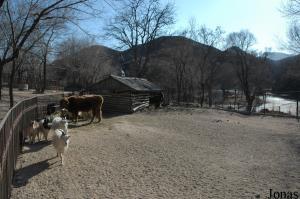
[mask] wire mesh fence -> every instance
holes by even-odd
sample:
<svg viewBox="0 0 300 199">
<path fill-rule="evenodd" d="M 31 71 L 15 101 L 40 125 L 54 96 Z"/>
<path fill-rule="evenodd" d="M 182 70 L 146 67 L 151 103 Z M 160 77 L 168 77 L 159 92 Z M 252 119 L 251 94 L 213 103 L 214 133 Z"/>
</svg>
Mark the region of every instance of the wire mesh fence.
<svg viewBox="0 0 300 199">
<path fill-rule="evenodd" d="M 297 117 L 298 119 L 299 115 L 298 104 L 297 100 L 283 99 L 285 98 L 270 96 L 265 99 L 262 98 L 259 102 L 260 103 L 254 103 L 254 104 L 251 109 L 251 113 L 254 114 L 261 114 L 275 116 Z M 228 103 L 219 103 L 214 104 L 214 108 L 220 109 L 239 112 L 244 113 L 242 112 L 247 112 L 247 104 L 244 100 L 244 102 Z"/>
</svg>

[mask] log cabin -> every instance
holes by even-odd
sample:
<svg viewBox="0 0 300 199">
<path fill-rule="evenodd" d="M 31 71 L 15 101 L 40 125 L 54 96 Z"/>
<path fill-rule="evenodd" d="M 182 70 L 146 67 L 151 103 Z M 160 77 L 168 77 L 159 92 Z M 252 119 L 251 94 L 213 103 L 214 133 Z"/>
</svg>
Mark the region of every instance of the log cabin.
<svg viewBox="0 0 300 199">
<path fill-rule="evenodd" d="M 143 78 L 129 77 L 124 77 L 113 75 L 109 75 L 109 76 L 98 82 L 90 86 L 84 93 L 97 94 L 104 96 L 103 112 L 118 113 L 132 113 L 138 110 L 148 107 L 152 103 L 157 107 L 162 102 L 163 98 L 162 89 L 157 85 Z"/>
</svg>

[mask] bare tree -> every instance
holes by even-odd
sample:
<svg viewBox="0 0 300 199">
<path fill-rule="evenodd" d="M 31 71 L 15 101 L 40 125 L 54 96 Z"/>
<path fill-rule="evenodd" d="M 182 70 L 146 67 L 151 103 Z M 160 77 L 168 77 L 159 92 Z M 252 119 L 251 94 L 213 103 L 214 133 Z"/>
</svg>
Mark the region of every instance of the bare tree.
<svg viewBox="0 0 300 199">
<path fill-rule="evenodd" d="M 42 63 L 40 55 L 36 55 L 38 54 L 34 51 L 28 51 L 30 52 L 26 53 L 26 58 L 24 63 L 22 67 L 24 67 L 27 71 L 27 77 L 26 75 L 27 82 L 29 82 L 32 87 L 37 91 L 39 91 L 42 89 L 42 85 L 41 82 L 43 81 L 42 72 Z"/>
<path fill-rule="evenodd" d="M 64 71 L 68 71 L 69 72 L 64 74 L 67 85 L 71 85 L 77 87 L 78 87 L 79 84 L 81 88 L 82 87 L 81 83 L 83 78 L 85 79 L 84 75 L 80 72 L 85 69 L 88 70 L 89 66 L 87 62 L 88 58 L 83 55 L 82 50 L 91 46 L 96 43 L 94 43 L 94 41 L 87 37 L 83 38 L 79 38 L 72 35 L 72 36 L 67 38 L 57 45 L 56 49 L 57 53 L 56 58 L 56 60 L 54 64 L 56 67 L 60 67 L 60 70 Z"/>
<path fill-rule="evenodd" d="M 300 14 L 300 1 L 298 0 L 287 0 L 283 3 L 282 7 L 281 12 L 285 14 L 288 17 L 292 17 L 290 18 L 296 19 L 298 18 L 299 20 Z"/>
<path fill-rule="evenodd" d="M 283 47 L 294 53 L 300 53 L 300 28 L 299 23 L 298 21 L 294 21 L 290 24 L 289 29 L 287 35 L 288 40 L 287 41 L 283 43 Z"/>
<path fill-rule="evenodd" d="M 300 51 L 300 26 L 299 22 L 300 16 L 300 1 L 298 0 L 288 0 L 283 3 L 281 11 L 285 16 L 291 20 L 291 21 L 289 25 L 289 29 L 287 33 L 287 38 L 289 39 L 285 42 L 283 42 L 283 48 L 287 49 L 292 52 L 297 53 L 299 53 Z"/>
<path fill-rule="evenodd" d="M 175 53 L 172 54 L 172 62 L 174 66 L 176 84 L 177 96 L 177 102 L 178 104 L 182 101 L 187 99 L 184 99 L 186 94 L 188 81 L 189 76 L 188 75 L 189 69 L 191 65 L 193 60 L 192 59 L 191 53 L 192 51 L 191 46 L 185 45 L 181 46 L 181 47 L 176 49 Z"/>
<path fill-rule="evenodd" d="M 17 47 L 17 35 L 18 31 L 22 28 L 18 22 L 18 19 L 14 18 L 13 13 L 17 13 L 18 12 L 17 16 L 23 15 L 22 14 L 22 10 L 13 11 L 14 6 L 10 6 L 9 2 L 6 3 L 6 4 L 7 22 L 7 28 L 9 28 L 11 47 L 11 51 L 15 51 Z M 10 74 L 9 87 L 10 107 L 12 107 L 14 102 L 13 97 L 13 88 L 14 78 L 16 73 L 22 64 L 24 55 L 25 54 L 31 49 L 32 49 L 35 44 L 44 34 L 42 34 L 38 39 L 34 40 L 33 39 L 31 43 L 25 43 L 24 47 L 18 52 L 22 51 L 23 56 L 19 59 L 18 58 L 20 53 L 18 53 L 18 55 L 12 59 L 11 69 Z"/>
<path fill-rule="evenodd" d="M 227 52 L 229 56 L 229 61 L 233 64 L 235 73 L 236 73 L 239 83 L 244 94 L 246 99 L 247 105 L 247 112 L 251 113 L 254 101 L 263 84 L 263 81 L 267 79 L 267 66 L 265 57 L 258 57 L 255 53 L 251 52 L 251 47 L 255 44 L 256 40 L 253 34 L 247 30 L 241 30 L 243 31 L 230 33 L 227 37 L 226 41 L 228 47 Z"/>
<path fill-rule="evenodd" d="M 13 59 L 13 61 L 9 63 L 11 69 L 10 73 L 9 82 L 9 94 L 10 104 L 10 108 L 12 108 L 14 104 L 13 86 L 14 85 L 15 75 L 24 65 L 27 61 L 27 53 L 29 53 L 25 51 L 21 51 L 18 57 L 18 58 Z"/>
<path fill-rule="evenodd" d="M 12 1 L 5 1 L 0 11 L 0 19 L 2 23 L 0 25 L 0 36 L 3 38 L 0 43 L 0 98 L 1 100 L 2 78 L 2 74 L 4 66 L 18 57 L 21 50 L 24 46 L 31 46 L 31 44 L 26 44 L 36 31 L 45 32 L 51 27 L 59 22 L 65 22 L 69 21 L 71 22 L 76 19 L 76 14 L 79 12 L 85 12 L 81 6 L 89 7 L 88 0 L 51 0 L 49 1 L 33 0 L 24 1 L 18 0 Z"/>
<path fill-rule="evenodd" d="M 65 38 L 60 42 L 56 45 L 56 59 L 61 59 L 74 56 L 73 58 L 77 58 L 73 55 L 75 55 L 81 51 L 83 49 L 91 46 L 95 44 L 95 42 L 93 38 L 87 37 L 78 37 L 74 35 L 72 35 L 70 36 Z M 75 62 L 79 60 L 78 59 L 74 60 L 73 66 L 77 64 Z"/>
<path fill-rule="evenodd" d="M 198 64 L 199 76 L 200 98 L 200 103 L 202 108 L 205 96 L 206 89 L 208 93 L 208 98 L 209 106 L 212 107 L 212 93 L 213 85 L 215 81 L 216 74 L 220 66 L 219 59 L 220 56 L 215 48 L 216 48 L 222 45 L 224 32 L 221 27 L 217 27 L 213 30 L 203 25 L 199 27 L 194 20 L 190 20 L 190 26 L 188 34 L 192 39 L 204 45 L 200 50 L 202 52 L 198 56 Z"/>
<path fill-rule="evenodd" d="M 136 75 L 140 77 L 145 75 L 147 71 L 147 64 L 149 61 L 149 55 L 152 41 L 163 33 L 166 29 L 168 27 L 174 23 L 174 11 L 173 4 L 169 3 L 165 5 L 161 5 L 160 0 L 125 0 L 122 4 L 115 15 L 108 24 L 106 28 L 106 36 L 114 39 L 119 42 L 119 48 L 123 49 L 125 48 L 129 49 L 130 55 L 129 59 L 133 61 L 133 66 L 135 70 Z"/>
<path fill-rule="evenodd" d="M 52 44 L 54 41 L 60 28 L 60 24 L 55 24 L 55 26 L 51 27 L 43 37 L 38 41 L 36 47 L 30 52 L 35 54 L 37 58 L 39 58 L 43 71 L 42 80 L 43 81 L 38 83 L 42 86 L 40 86 L 38 87 L 37 92 L 42 93 L 44 93 L 45 90 L 47 85 L 47 67 L 49 60 L 49 56 L 52 51 Z"/>
<path fill-rule="evenodd" d="M 1 8 L 4 2 L 4 0 L 0 0 L 0 8 Z"/>
<path fill-rule="evenodd" d="M 110 74 L 119 74 L 121 70 L 117 59 L 119 52 L 113 50 L 102 46 L 96 45 L 94 40 L 88 37 L 82 37 L 80 38 L 72 36 L 73 37 L 68 38 L 58 45 L 58 52 L 57 59 L 54 63 L 55 67 L 60 67 L 61 71 L 67 71 L 62 78 L 65 82 L 65 86 L 66 86 L 72 89 L 80 89 L 85 88 L 98 81 L 103 78 L 103 76 Z"/>
</svg>

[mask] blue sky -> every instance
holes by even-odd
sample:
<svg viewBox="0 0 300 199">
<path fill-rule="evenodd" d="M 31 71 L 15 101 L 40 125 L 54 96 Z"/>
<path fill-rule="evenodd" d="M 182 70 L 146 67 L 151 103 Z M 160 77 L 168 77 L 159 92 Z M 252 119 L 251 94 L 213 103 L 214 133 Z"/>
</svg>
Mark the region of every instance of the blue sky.
<svg viewBox="0 0 300 199">
<path fill-rule="evenodd" d="M 288 21 L 279 10 L 282 4 L 282 0 L 175 0 L 177 12 L 177 27 L 184 27 L 185 25 L 191 17 L 195 17 L 200 24 L 204 24 L 212 28 L 220 25 L 227 33 L 243 29 L 247 29 L 255 35 L 257 39 L 257 44 L 253 47 L 259 50 L 264 50 L 265 47 L 271 47 L 273 51 L 282 51 L 280 43 L 285 38 L 288 25 Z"/>
<path fill-rule="evenodd" d="M 281 42 L 285 39 L 288 26 L 288 21 L 279 10 L 284 0 L 171 0 L 169 1 L 174 2 L 176 11 L 176 23 L 173 27 L 174 31 L 179 30 L 187 26 L 190 18 L 195 18 L 199 24 L 204 24 L 211 28 L 215 28 L 216 26 L 220 26 L 228 33 L 241 30 L 242 29 L 247 29 L 254 34 L 257 39 L 257 42 L 253 49 L 261 51 L 268 47 L 272 47 L 272 51 L 286 51 L 281 48 Z M 97 34 L 97 43 L 112 47 L 114 42 L 101 39 L 101 23 L 98 18 L 97 20 L 93 20 L 84 23 L 83 28 L 93 34 Z M 166 3 L 169 0 L 162 0 L 162 3 Z"/>
</svg>

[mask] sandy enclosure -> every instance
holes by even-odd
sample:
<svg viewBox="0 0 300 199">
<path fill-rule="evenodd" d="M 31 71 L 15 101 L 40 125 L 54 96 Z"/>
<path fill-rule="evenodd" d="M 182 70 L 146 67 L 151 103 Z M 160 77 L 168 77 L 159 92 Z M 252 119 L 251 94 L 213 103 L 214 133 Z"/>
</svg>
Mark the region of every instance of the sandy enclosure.
<svg viewBox="0 0 300 199">
<path fill-rule="evenodd" d="M 300 191 L 300 143 L 299 124 L 293 119 L 253 116 L 249 117 L 215 110 L 162 110 L 105 118 L 101 124 L 95 124 L 70 129 L 71 141 L 65 160 L 65 166 L 61 166 L 53 148 L 50 143 L 43 143 L 25 146 L 23 154 L 19 157 L 12 195 L 12 199 L 27 198 L 128 198 L 226 198 L 230 199 L 253 198 L 266 198 L 269 194 L 269 189 L 280 191 Z"/>
</svg>

